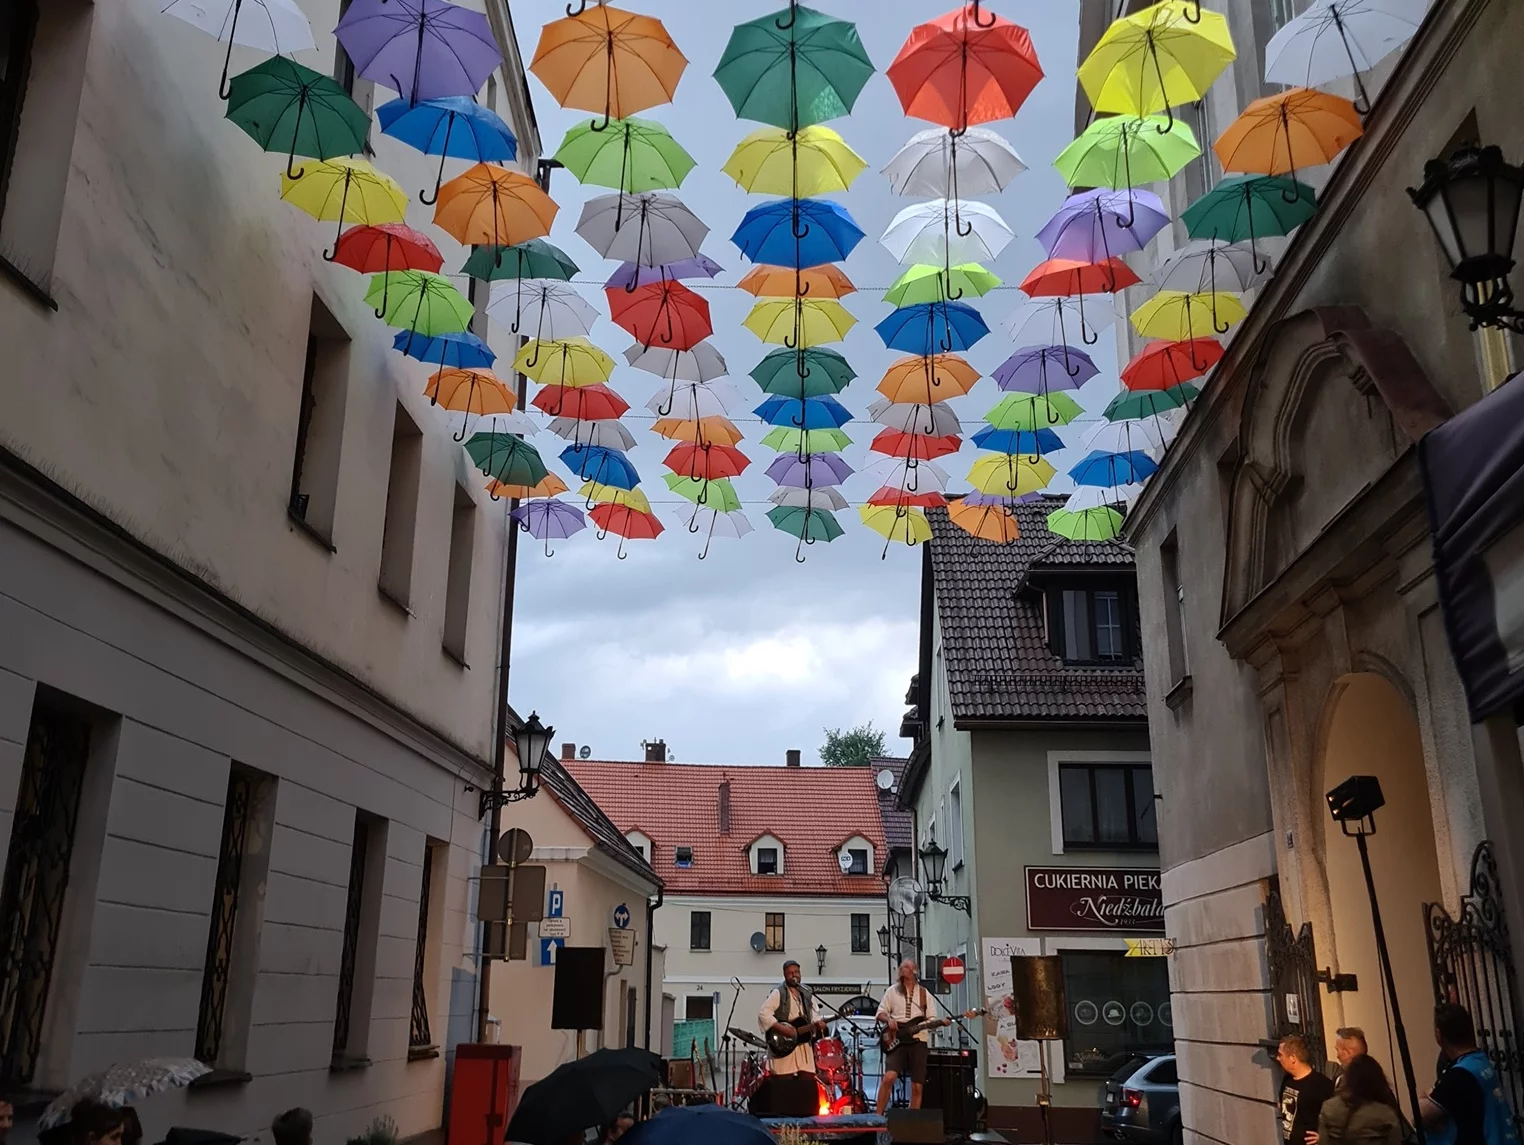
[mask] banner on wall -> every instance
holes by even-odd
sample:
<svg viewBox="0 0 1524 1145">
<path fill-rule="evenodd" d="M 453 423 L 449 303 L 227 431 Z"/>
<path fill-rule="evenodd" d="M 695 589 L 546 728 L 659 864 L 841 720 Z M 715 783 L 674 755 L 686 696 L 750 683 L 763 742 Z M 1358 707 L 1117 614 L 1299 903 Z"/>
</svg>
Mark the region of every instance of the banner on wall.
<svg viewBox="0 0 1524 1145">
<path fill-rule="evenodd" d="M 1014 1015 L 1006 1002 L 1012 991 L 1011 957 L 1016 956 L 1035 956 L 1041 954 L 1041 939 L 983 938 L 982 953 L 984 1005 L 988 1012 L 985 1022 L 987 1071 L 990 1077 L 1036 1077 L 1040 1075 L 1040 1042 L 1018 1040 Z"/>
</svg>

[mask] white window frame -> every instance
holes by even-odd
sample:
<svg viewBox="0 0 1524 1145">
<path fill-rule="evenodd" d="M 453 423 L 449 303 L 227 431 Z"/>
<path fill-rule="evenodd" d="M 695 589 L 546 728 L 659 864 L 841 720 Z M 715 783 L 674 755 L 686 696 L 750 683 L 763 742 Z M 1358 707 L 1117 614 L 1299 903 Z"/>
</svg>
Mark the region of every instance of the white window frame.
<svg viewBox="0 0 1524 1145">
<path fill-rule="evenodd" d="M 948 852 L 948 868 L 955 871 L 964 868 L 966 855 L 961 786 L 961 775 L 954 777 L 948 789 L 948 822 L 949 838 L 947 846 Z"/>
<path fill-rule="evenodd" d="M 632 829 L 624 833 L 625 840 L 634 848 L 641 853 L 646 862 L 650 865 L 653 861 L 654 847 L 653 841 L 643 832 L 637 829 Z"/>
<path fill-rule="evenodd" d="M 835 849 L 837 855 L 855 850 L 866 850 L 866 865 L 865 874 L 872 875 L 877 872 L 875 848 L 871 842 L 861 835 L 854 835 L 843 842 Z"/>
<path fill-rule="evenodd" d="M 1063 831 L 1061 794 L 1059 775 L 1060 766 L 1065 763 L 1084 764 L 1103 764 L 1108 763 L 1129 764 L 1146 763 L 1152 766 L 1151 751 L 1091 751 L 1057 750 L 1048 752 L 1048 794 L 1050 810 L 1051 853 L 1057 857 L 1065 854 Z M 1093 853 L 1093 849 L 1086 848 L 1086 854 Z"/>
<path fill-rule="evenodd" d="M 748 860 L 751 874 L 758 875 L 759 850 L 763 848 L 773 848 L 777 849 L 778 863 L 776 876 L 770 875 L 765 877 L 780 877 L 787 873 L 787 854 L 783 841 L 771 833 L 763 833 L 748 846 Z"/>
</svg>

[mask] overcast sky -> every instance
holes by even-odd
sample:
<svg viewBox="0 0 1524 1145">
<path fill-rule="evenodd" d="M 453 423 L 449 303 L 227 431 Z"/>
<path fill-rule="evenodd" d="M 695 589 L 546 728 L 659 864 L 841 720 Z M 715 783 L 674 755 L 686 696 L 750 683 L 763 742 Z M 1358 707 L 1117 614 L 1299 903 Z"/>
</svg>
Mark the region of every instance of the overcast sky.
<svg viewBox="0 0 1524 1145">
<path fill-rule="evenodd" d="M 800 748 L 813 763 L 826 727 L 873 722 L 886 732 L 890 754 L 904 753 L 897 728 L 916 655 L 921 551 L 896 544 L 882 560 L 883 540 L 861 524 L 854 507 L 839 513 L 846 536 L 809 548 L 806 564 L 795 563 L 795 538 L 774 531 L 765 515 L 773 485 L 762 473 L 773 454 L 758 443 L 764 429 L 746 410 L 737 420 L 754 465 L 736 484 L 756 531 L 741 540 L 715 540 L 707 560 L 696 559 L 704 544 L 677 522 L 681 505 L 660 480 L 668 443 L 651 433 L 646 403 L 659 379 L 625 367 L 620 353 L 633 339 L 604 317 L 592 337 L 621 363 L 612 384 L 633 406 L 625 421 L 639 442 L 632 454 L 646 493 L 669 529 L 657 541 L 630 543 L 628 560 L 617 560 L 615 537 L 596 542 L 592 529 L 557 545 L 550 559 L 526 536 L 521 552 L 511 693 L 517 711 L 536 709 L 564 740 L 590 745 L 594 759 L 639 759 L 641 740 L 663 738 L 679 762 L 781 763 L 787 748 Z M 747 372 L 770 350 L 740 325 L 754 299 L 732 286 L 749 267 L 728 239 L 747 209 L 765 200 L 744 194 L 720 169 L 736 143 L 760 124 L 738 121 L 712 74 L 734 24 L 779 8 L 766 0 L 630 0 L 621 5 L 660 17 L 690 62 L 672 104 L 639 114 L 664 122 L 698 162 L 678 194 L 712 228 L 703 250 L 727 269 L 708 290 L 718 345 L 748 406 L 762 399 Z M 932 125 L 906 119 L 884 72 L 914 24 L 940 16 L 949 0 L 877 0 L 870 5 L 820 0 L 813 6 L 858 23 L 863 42 L 877 69 L 849 117 L 829 123 L 870 165 L 842 201 L 867 235 L 844 267 L 862 291 L 843 300 L 859 320 L 842 349 L 860 376 L 840 397 L 858 418 L 877 395 L 873 388 L 897 353 L 886 351 L 872 327 L 889 312 L 881 292 L 901 271 L 876 240 L 895 213 L 915 200 L 894 198 L 879 170 L 913 133 Z M 999 326 L 1024 298 L 1013 286 L 1044 256 L 1032 237 L 1064 198 L 1065 186 L 1049 164 L 1072 136 L 1077 5 L 996 0 L 991 8 L 1028 26 L 1047 76 L 1015 119 L 988 125 L 1009 137 L 1029 167 L 994 204 L 1018 236 L 992 267 L 1009 285 L 977 302 L 993 333 L 966 355 L 984 372 L 991 370 L 1014 348 Z M 583 200 L 606 190 L 580 187 L 567 172 L 557 171 L 551 192 L 562 208 L 551 237 L 584 269 L 582 292 L 608 314 L 600 285 L 614 269 L 574 233 Z M 532 75 L 529 82 L 547 155 L 585 114 L 563 111 Z M 532 59 L 541 24 L 564 14 L 560 0 L 526 0 L 513 6 L 524 60 Z M 954 405 L 970 434 L 1000 395 L 987 378 Z M 1094 348 L 1104 374 L 1080 396 L 1087 408 L 1098 411 L 1116 385 L 1109 337 Z M 858 469 L 874 458 L 865 448 L 877 427 L 856 420 L 845 428 L 857 443 L 845 456 Z M 977 452 L 966 443 L 962 454 L 942 461 L 959 487 Z M 855 503 L 872 492 L 872 480 L 858 475 L 844 490 Z M 549 460 L 560 441 L 545 433 L 536 440 Z"/>
</svg>

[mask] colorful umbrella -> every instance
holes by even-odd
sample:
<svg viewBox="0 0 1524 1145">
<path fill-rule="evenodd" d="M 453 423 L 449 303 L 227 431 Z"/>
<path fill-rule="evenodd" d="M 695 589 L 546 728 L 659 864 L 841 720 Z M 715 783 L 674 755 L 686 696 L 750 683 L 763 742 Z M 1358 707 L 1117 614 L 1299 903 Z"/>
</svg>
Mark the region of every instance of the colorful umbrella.
<svg viewBox="0 0 1524 1145">
<path fill-rule="evenodd" d="M 561 106 L 602 115 L 604 124 L 671 101 L 687 63 L 659 19 L 638 15 L 601 2 L 594 8 L 584 7 L 544 26 L 530 68 Z"/>
<path fill-rule="evenodd" d="M 1080 445 L 1087 452 L 1120 453 L 1143 452 L 1156 459 L 1162 458 L 1177 429 L 1174 420 L 1165 416 L 1115 421 L 1100 421 L 1082 437 Z"/>
<path fill-rule="evenodd" d="M 718 478 L 711 480 L 696 480 L 677 473 L 663 474 L 663 479 L 669 490 L 698 506 L 706 507 L 719 512 L 732 512 L 741 509 L 741 502 L 730 479 Z"/>
<path fill-rule="evenodd" d="M 1037 457 L 1063 449 L 1066 445 L 1056 432 L 1050 429 L 1031 431 L 997 429 L 991 426 L 979 431 L 971 439 L 976 447 L 993 452 Z"/>
<path fill-rule="evenodd" d="M 767 498 L 771 503 L 782 506 L 812 509 L 831 512 L 849 507 L 846 500 L 833 486 L 823 485 L 814 487 L 784 486 L 774 490 Z"/>
<path fill-rule="evenodd" d="M 1010 143 L 995 131 L 980 127 L 969 127 L 962 135 L 939 127 L 920 132 L 909 140 L 882 170 L 895 195 L 919 195 L 957 200 L 961 195 L 996 195 L 1027 168 Z"/>
<path fill-rule="evenodd" d="M 333 262 L 364 274 L 376 274 L 405 270 L 422 270 L 437 272 L 442 268 L 443 259 L 435 244 L 425 235 L 401 223 L 355 226 L 342 233 L 335 248 Z"/>
<path fill-rule="evenodd" d="M 566 440 L 585 446 L 591 446 L 623 452 L 636 447 L 635 436 L 616 419 L 607 419 L 596 421 L 580 420 L 568 417 L 552 418 L 547 427 L 550 431 Z"/>
<path fill-rule="evenodd" d="M 779 506 L 768 511 L 767 516 L 776 529 L 798 537 L 801 543 L 796 547 L 796 561 L 804 563 L 803 546 L 822 541 L 829 542 L 843 535 L 843 530 L 831 513 L 814 509 Z"/>
<path fill-rule="evenodd" d="M 872 422 L 908 433 L 916 433 L 938 437 L 954 436 L 961 432 L 961 423 L 956 413 L 944 403 L 936 402 L 927 404 L 890 402 L 885 399 L 878 399 L 869 404 L 867 412 Z"/>
<path fill-rule="evenodd" d="M 420 270 L 404 270 L 372 276 L 365 300 L 388 325 L 405 329 L 427 337 L 467 332 L 474 310 L 472 304 L 449 280 L 438 274 Z"/>
<path fill-rule="evenodd" d="M 1015 514 L 1003 505 L 986 505 L 971 502 L 965 498 L 951 504 L 948 509 L 949 520 L 956 526 L 974 537 L 999 543 L 1011 543 L 1018 539 L 1020 534 Z"/>
<path fill-rule="evenodd" d="M 703 383 L 679 383 L 673 382 L 666 394 L 659 392 L 648 401 L 647 408 L 661 418 L 666 418 L 670 415 L 679 419 L 691 421 L 727 417 L 731 404 L 740 405 L 740 394 L 725 382 Z"/>
<path fill-rule="evenodd" d="M 800 456 L 790 453 L 782 453 L 767 467 L 766 476 L 778 485 L 800 488 L 824 487 L 841 484 L 853 475 L 854 469 L 839 455 L 830 452 Z"/>
<path fill-rule="evenodd" d="M 160 10 L 228 44 L 219 85 L 219 97 L 225 100 L 229 97 L 228 76 L 232 46 L 236 44 L 282 56 L 316 48 L 309 20 L 295 0 L 169 0 Z"/>
<path fill-rule="evenodd" d="M 633 491 L 640 481 L 639 474 L 622 452 L 599 447 L 573 444 L 562 450 L 558 458 L 579 478 L 614 488 Z"/>
<path fill-rule="evenodd" d="M 533 485 L 521 485 L 490 480 L 487 486 L 488 493 L 495 499 L 507 498 L 520 500 L 553 497 L 568 491 L 565 482 L 555 474 L 547 472 L 545 477 Z"/>
<path fill-rule="evenodd" d="M 488 315 L 515 334 L 534 326 L 533 340 L 560 342 L 588 335 L 599 313 L 570 283 L 559 281 L 532 281 L 515 280 L 512 291 L 502 287 L 493 290 L 487 305 Z"/>
<path fill-rule="evenodd" d="M 140 1104 L 149 1096 L 174 1088 L 183 1088 L 212 1071 L 209 1066 L 193 1058 L 158 1057 L 120 1063 L 85 1077 L 54 1098 L 43 1111 L 38 1122 L 39 1129 L 48 1129 L 67 1124 L 76 1103 L 86 1100 L 119 1109 Z"/>
<path fill-rule="evenodd" d="M 1198 388 L 1188 383 L 1183 383 L 1167 389 L 1136 391 L 1124 390 L 1117 394 L 1104 409 L 1103 416 L 1110 421 L 1124 421 L 1158 417 L 1172 410 L 1182 408 L 1199 396 Z"/>
<path fill-rule="evenodd" d="M 1247 317 L 1247 311 L 1236 295 L 1220 292 L 1213 294 L 1160 291 L 1134 311 L 1131 316 L 1132 325 L 1143 337 L 1188 342 L 1215 329 L 1222 333 Z"/>
<path fill-rule="evenodd" d="M 1099 341 L 1100 331 L 1110 326 L 1116 316 L 1105 298 L 1096 298 L 1087 308 L 1082 296 L 1077 298 L 1065 297 L 1044 298 L 1031 300 L 1014 312 L 1005 324 L 1005 328 L 1018 343 L 1047 344 L 1063 347 L 1068 345 L 1071 337 L 1076 335 L 1083 345 L 1094 345 Z"/>
<path fill-rule="evenodd" d="M 718 445 L 699 445 L 691 443 L 683 443 L 673 447 L 662 463 L 672 472 L 685 475 L 696 480 L 702 479 L 707 480 L 736 477 L 750 465 L 750 458 L 733 447 Z"/>
<path fill-rule="evenodd" d="M 856 318 L 837 301 L 830 299 L 797 298 L 793 299 L 764 299 L 756 303 L 743 321 L 744 326 L 764 342 L 779 344 L 788 349 L 806 349 L 826 343 L 841 342 L 856 323 Z"/>
<path fill-rule="evenodd" d="M 794 131 L 849 114 L 858 95 L 874 69 L 861 44 L 856 26 L 791 1 L 787 9 L 735 26 L 714 75 L 739 117 Z"/>
<path fill-rule="evenodd" d="M 918 508 L 922 509 L 946 507 L 947 502 L 946 497 L 939 491 L 911 492 L 900 486 L 891 484 L 882 486 L 869 495 L 865 504 L 873 506 L 888 506 L 898 508 Z"/>
<path fill-rule="evenodd" d="M 1258 265 L 1254 252 L 1249 248 L 1224 244 L 1213 240 L 1194 240 L 1164 261 L 1152 278 L 1159 289 L 1193 292 L 1220 292 L 1241 293 L 1261 286 L 1268 276 Z"/>
<path fill-rule="evenodd" d="M 1113 22 L 1078 69 L 1079 80 L 1096 111 L 1143 116 L 1201 100 L 1209 87 L 1237 56 L 1225 15 L 1204 9 L 1194 0 L 1166 0 Z"/>
<path fill-rule="evenodd" d="M 474 246 L 460 273 L 483 280 L 538 279 L 570 281 L 581 269 L 559 248 L 545 240 L 536 238 L 520 244 L 503 246 Z"/>
<path fill-rule="evenodd" d="M 1046 395 L 1011 393 L 1002 398 L 985 416 L 984 420 L 994 429 L 1029 431 L 1064 426 L 1081 416 L 1084 411 L 1074 399 L 1064 392 L 1054 392 Z"/>
<path fill-rule="evenodd" d="M 1001 284 L 1000 278 L 976 263 L 965 263 L 948 268 L 941 265 L 916 264 L 908 268 L 885 293 L 884 301 L 896 307 L 943 301 L 955 301 L 967 296 L 982 297 Z"/>
<path fill-rule="evenodd" d="M 852 419 L 851 413 L 834 398 L 829 396 L 801 400 L 772 395 L 762 402 L 753 412 L 768 425 L 802 428 L 808 430 L 840 428 Z"/>
<path fill-rule="evenodd" d="M 1265 47 L 1265 76 L 1267 81 L 1291 85 L 1319 86 L 1344 77 L 1355 77 L 1359 97 L 1355 107 L 1364 116 L 1371 107 L 1361 76 L 1415 35 L 1429 7 L 1431 0 L 1314 0 L 1307 8 L 1280 28 Z"/>
<path fill-rule="evenodd" d="M 577 387 L 606 383 L 610 378 L 615 367 L 614 360 L 602 350 L 585 338 L 577 337 L 562 341 L 541 343 L 534 340 L 521 347 L 514 359 L 514 369 L 541 384 Z"/>
<path fill-rule="evenodd" d="M 600 529 L 600 538 L 611 533 L 620 538 L 617 554 L 619 560 L 628 559 L 623 544 L 627 540 L 655 539 L 665 529 L 655 514 L 640 511 L 627 504 L 605 503 L 594 506 L 589 514 Z"/>
<path fill-rule="evenodd" d="M 1100 188 L 1071 195 L 1035 237 L 1050 257 L 1096 263 L 1143 249 L 1170 221 L 1170 216 L 1158 196 L 1146 190 L 1113 190 Z"/>
<path fill-rule="evenodd" d="M 537 450 L 519 437 L 505 433 L 476 433 L 465 442 L 466 452 L 482 472 L 502 483 L 532 486 L 546 478 L 548 472 Z"/>
<path fill-rule="evenodd" d="M 887 72 L 906 114 L 961 132 L 971 125 L 1013 117 L 1044 75 L 1028 31 L 993 12 L 981 13 L 979 2 L 973 2 L 927 23 L 915 26 Z"/>
<path fill-rule="evenodd" d="M 441 405 L 446 409 L 480 416 L 511 413 L 516 407 L 516 395 L 500 380 L 486 370 L 462 370 L 458 368 L 443 368 L 432 375 L 423 393 L 435 405 Z"/>
<path fill-rule="evenodd" d="M 1220 342 L 1209 338 L 1199 338 L 1188 341 L 1156 341 L 1149 344 L 1123 367 L 1120 378 L 1127 390 L 1138 391 L 1166 390 L 1202 376 L 1223 357 L 1224 350 Z"/>
<path fill-rule="evenodd" d="M 1062 258 L 1053 258 L 1037 266 L 1020 284 L 1020 289 L 1031 297 L 1066 297 L 1077 296 L 1083 298 L 1085 294 L 1112 293 L 1137 284 L 1141 281 L 1128 265 L 1119 258 L 1114 257 L 1098 263 L 1091 263 Z"/>
<path fill-rule="evenodd" d="M 694 257 L 658 267 L 644 267 L 634 263 L 621 263 L 605 284 L 605 289 L 621 288 L 629 290 L 633 284 L 635 289 L 669 280 L 674 281 L 696 278 L 713 278 L 723 272 L 724 268 L 707 256 L 700 253 Z"/>
<path fill-rule="evenodd" d="M 838 299 L 855 292 L 857 288 L 839 267 L 827 263 L 815 267 L 800 269 L 779 266 L 755 265 L 736 285 L 756 297 L 786 297 L 807 296 L 818 298 Z"/>
<path fill-rule="evenodd" d="M 813 347 L 805 349 L 780 349 L 769 352 L 749 374 L 764 393 L 798 397 L 809 397 L 839 393 L 858 376 L 840 352 L 825 348 Z"/>
<path fill-rule="evenodd" d="M 748 135 L 735 149 L 722 169 L 744 190 L 750 193 L 788 196 L 797 199 L 846 190 L 867 165 L 834 130 L 817 124 L 791 133 L 780 127 L 765 127 Z"/>
<path fill-rule="evenodd" d="M 426 100 L 454 96 L 473 98 L 503 61 L 503 52 L 484 14 L 441 0 L 352 0 L 333 31 L 360 76 L 391 87 L 414 105 Z"/>
<path fill-rule="evenodd" d="M 393 348 L 407 356 L 439 368 L 456 367 L 469 369 L 492 367 L 497 354 L 478 336 L 469 332 L 428 337 L 413 330 L 402 330 L 394 336 Z"/>
<path fill-rule="evenodd" d="M 1258 238 L 1287 235 L 1314 216 L 1317 208 L 1316 193 L 1311 187 L 1284 176 L 1227 176 L 1182 213 L 1181 217 L 1191 238 L 1211 239 L 1224 243 L 1249 242 L 1253 251 Z M 1254 267 L 1258 273 L 1268 268 L 1268 262 L 1259 258 L 1256 251 Z"/>
<path fill-rule="evenodd" d="M 962 446 L 961 436 L 955 435 L 937 436 L 908 432 L 886 427 L 878 433 L 870 444 L 870 450 L 903 461 L 927 462 L 956 453 Z"/>
<path fill-rule="evenodd" d="M 431 205 L 437 198 L 447 157 L 478 163 L 508 162 L 517 159 L 517 141 L 507 123 L 493 111 L 464 96 L 449 96 L 412 103 L 400 98 L 381 105 L 376 112 L 383 134 L 396 138 L 426 155 L 440 155 L 440 163 L 432 196 L 426 191 L 420 193 L 420 202 Z"/>
<path fill-rule="evenodd" d="M 568 131 L 554 157 L 583 184 L 614 188 L 628 194 L 679 187 L 695 164 L 694 159 L 671 135 L 667 128 L 658 122 L 631 117 L 600 124 L 594 122 L 579 124 Z"/>
<path fill-rule="evenodd" d="M 672 381 L 708 382 L 726 375 L 727 366 L 723 357 L 713 345 L 703 341 L 690 350 L 672 350 L 657 346 L 646 348 L 637 344 L 625 349 L 624 355 L 628 364 L 635 368 Z"/>
<path fill-rule="evenodd" d="M 910 206 L 900 211 L 890 223 L 879 241 L 898 262 L 950 266 L 991 261 L 1013 240 L 1013 232 L 994 208 L 980 202 L 939 199 Z"/>
<path fill-rule="evenodd" d="M 713 333 L 709 302 L 677 281 L 664 281 L 637 287 L 633 292 L 621 287 L 606 289 L 612 320 L 647 348 L 657 344 L 676 350 L 690 350 Z"/>
<path fill-rule="evenodd" d="M 1071 493 L 1064 503 L 1063 508 L 1071 513 L 1111 506 L 1125 506 L 1127 502 L 1140 494 L 1144 486 L 1139 484 L 1109 488 L 1103 488 L 1092 486 L 1079 486 Z"/>
<path fill-rule="evenodd" d="M 439 188 L 433 222 L 462 244 L 496 246 L 522 243 L 548 234 L 559 208 L 532 178 L 521 173 L 480 162 Z"/>
<path fill-rule="evenodd" d="M 930 525 L 922 511 L 897 505 L 888 506 L 865 504 L 859 507 L 859 516 L 865 525 L 886 538 L 886 542 L 896 541 L 912 546 L 932 540 Z"/>
<path fill-rule="evenodd" d="M 396 182 L 364 160 L 345 158 L 334 158 L 304 166 L 302 177 L 296 180 L 283 172 L 281 178 L 281 198 L 321 221 L 337 220 L 339 225 L 335 246 L 346 222 L 368 225 L 403 222 L 408 196 Z M 323 257 L 333 262 L 333 251 L 325 251 Z"/>
<path fill-rule="evenodd" d="M 977 370 L 962 358 L 947 353 L 929 356 L 913 356 L 897 359 L 886 372 L 876 390 L 892 402 L 929 404 L 960 396 L 971 390 L 980 376 Z"/>
<path fill-rule="evenodd" d="M 605 258 L 655 267 L 697 257 L 709 229 L 677 196 L 661 192 L 648 192 L 633 197 L 621 194 L 598 196 L 585 203 L 575 231 Z"/>
<path fill-rule="evenodd" d="M 989 330 L 978 311 L 967 305 L 944 302 L 918 305 L 897 309 L 874 327 L 887 347 L 914 354 L 932 355 L 939 351 L 962 351 L 968 349 L 988 334 Z"/>
<path fill-rule="evenodd" d="M 780 426 L 772 429 L 762 439 L 761 444 L 780 453 L 792 453 L 801 458 L 814 454 L 829 454 L 839 452 L 852 444 L 851 438 L 841 429 L 818 429 L 806 430 L 798 428 Z"/>
<path fill-rule="evenodd" d="M 1252 101 L 1213 145 L 1224 171 L 1296 176 L 1298 169 L 1328 163 L 1363 134 L 1362 121 L 1354 103 L 1342 97 L 1306 88 L 1297 88 Z"/>
<path fill-rule="evenodd" d="M 1023 346 L 1005 360 L 992 374 L 1001 390 L 1044 395 L 1056 390 L 1078 389 L 1100 373 L 1090 356 L 1077 348 L 1065 345 Z"/>
<path fill-rule="evenodd" d="M 551 417 L 567 417 L 579 420 L 601 420 L 621 417 L 630 408 L 626 401 L 602 383 L 580 387 L 544 385 L 530 403 Z"/>
<path fill-rule="evenodd" d="M 975 461 L 966 478 L 979 493 L 995 494 L 1005 497 L 1014 497 L 1038 491 L 1046 487 L 1057 473 L 1046 459 L 1017 455 L 993 454 Z"/>
<path fill-rule="evenodd" d="M 1157 470 L 1157 465 L 1147 453 L 1140 451 L 1121 453 L 1108 453 L 1095 450 L 1071 468 L 1068 475 L 1076 484 L 1109 488 L 1132 484 L 1145 480 Z"/>
<path fill-rule="evenodd" d="M 521 504 L 510 513 L 510 517 L 525 531 L 535 538 L 545 543 L 545 556 L 554 555 L 549 543 L 552 539 L 563 540 L 586 528 L 586 523 L 583 512 L 576 507 L 554 499 L 537 499 Z"/>
<path fill-rule="evenodd" d="M 1112 540 L 1118 536 L 1123 522 L 1123 515 L 1110 507 L 1073 511 L 1063 508 L 1050 512 L 1047 518 L 1047 527 L 1052 534 L 1071 540 L 1083 542 L 1099 542 Z"/>
<path fill-rule="evenodd" d="M 683 522 L 691 533 L 705 533 L 705 548 L 700 553 L 698 559 L 703 560 L 707 557 L 714 536 L 737 539 L 753 531 L 753 527 L 743 512 L 736 510 L 721 512 L 714 509 L 696 506 L 692 511 L 684 511 Z"/>
<path fill-rule="evenodd" d="M 1201 147 L 1185 122 L 1158 116 L 1142 117 L 1114 116 L 1098 118 L 1054 160 L 1054 165 L 1070 187 L 1099 187 L 1123 189 L 1171 179 L 1201 154 Z"/>
<path fill-rule="evenodd" d="M 765 203 L 748 211 L 730 239 L 751 262 L 802 269 L 844 260 L 865 236 L 845 208 L 829 200 L 805 199 L 786 199 Z"/>
<path fill-rule="evenodd" d="M 295 169 L 296 155 L 322 160 L 359 153 L 364 147 L 370 124 L 369 116 L 335 80 L 279 55 L 229 80 L 226 117 L 246 132 L 267 152 L 287 151 L 286 177 L 300 179 L 304 171 Z"/>
<path fill-rule="evenodd" d="M 606 485 L 589 479 L 578 491 L 589 507 L 598 504 L 622 505 L 643 513 L 650 513 L 652 509 L 649 501 L 644 493 L 636 488 L 626 489 L 616 485 Z"/>
</svg>

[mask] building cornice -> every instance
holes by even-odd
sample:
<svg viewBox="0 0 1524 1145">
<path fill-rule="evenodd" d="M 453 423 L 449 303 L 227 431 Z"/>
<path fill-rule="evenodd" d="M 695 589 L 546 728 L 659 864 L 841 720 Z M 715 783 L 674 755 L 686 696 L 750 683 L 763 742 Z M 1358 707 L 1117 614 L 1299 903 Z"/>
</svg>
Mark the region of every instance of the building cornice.
<svg viewBox="0 0 1524 1145">
<path fill-rule="evenodd" d="M 517 85 L 505 85 L 505 96 L 516 115 L 512 117 L 528 129 L 517 139 L 520 161 L 532 175 L 542 153 L 543 145 L 527 79 L 527 73 L 520 50 L 508 0 L 486 0 L 486 14 L 500 48 L 507 78 L 517 77 Z"/>
</svg>

